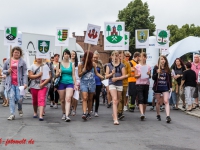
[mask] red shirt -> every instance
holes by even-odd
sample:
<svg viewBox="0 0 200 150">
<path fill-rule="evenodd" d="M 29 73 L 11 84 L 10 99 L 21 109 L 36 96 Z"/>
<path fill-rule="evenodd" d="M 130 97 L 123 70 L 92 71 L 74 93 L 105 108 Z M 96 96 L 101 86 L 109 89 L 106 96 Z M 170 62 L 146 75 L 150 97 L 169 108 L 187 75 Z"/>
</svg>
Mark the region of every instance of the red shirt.
<svg viewBox="0 0 200 150">
<path fill-rule="evenodd" d="M 12 84 L 17 86 L 18 84 L 18 73 L 17 75 L 18 64 L 19 60 L 11 60 L 11 70 L 12 68 L 11 78 Z"/>
</svg>

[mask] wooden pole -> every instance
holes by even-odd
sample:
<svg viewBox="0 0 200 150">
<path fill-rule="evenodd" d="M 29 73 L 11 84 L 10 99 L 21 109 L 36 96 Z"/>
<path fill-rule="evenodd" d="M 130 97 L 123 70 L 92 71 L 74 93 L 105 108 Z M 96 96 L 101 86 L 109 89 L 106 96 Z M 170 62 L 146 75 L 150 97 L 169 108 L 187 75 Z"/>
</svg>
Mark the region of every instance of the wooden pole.
<svg viewBox="0 0 200 150">
<path fill-rule="evenodd" d="M 89 44 L 87 54 L 86 59 L 84 63 L 84 68 L 85 70 L 86 66 L 88 59 L 89 53 L 91 46 L 91 44 Z"/>
<path fill-rule="evenodd" d="M 11 68 L 10 77 L 12 73 L 11 63 L 12 55 L 12 45 L 10 45 L 10 70 Z"/>
<path fill-rule="evenodd" d="M 141 49 L 141 52 L 143 52 L 143 49 Z"/>
<path fill-rule="evenodd" d="M 60 58 L 60 63 L 62 60 L 62 45 L 61 47 Z"/>
<path fill-rule="evenodd" d="M 114 50 L 114 62 L 113 60 L 114 71 L 116 71 L 115 68 L 115 60 L 116 54 Z M 115 74 L 114 73 L 113 78 L 115 78 Z"/>
<path fill-rule="evenodd" d="M 158 66 L 159 64 L 158 68 L 160 69 L 161 65 L 161 61 L 160 63 L 161 59 L 161 48 L 160 50 L 160 54 L 159 58 L 159 62 Z M 158 79 L 160 76 L 160 72 L 158 75 Z"/>
</svg>

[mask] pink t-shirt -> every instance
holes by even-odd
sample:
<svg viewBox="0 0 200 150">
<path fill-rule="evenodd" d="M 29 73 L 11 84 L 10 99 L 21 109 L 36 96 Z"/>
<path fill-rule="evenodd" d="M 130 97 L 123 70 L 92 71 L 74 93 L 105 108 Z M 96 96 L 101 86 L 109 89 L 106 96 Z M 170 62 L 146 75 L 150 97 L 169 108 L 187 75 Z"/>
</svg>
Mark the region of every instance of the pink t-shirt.
<svg viewBox="0 0 200 150">
<path fill-rule="evenodd" d="M 196 82 L 198 79 L 198 74 L 200 70 L 200 63 L 197 64 L 199 65 L 195 65 L 193 61 L 191 64 L 192 64 L 191 68 L 194 72 L 195 70 L 196 76 L 197 77 L 196 80 L 197 78 Z"/>
<path fill-rule="evenodd" d="M 137 86 L 137 84 L 144 85 L 149 85 L 150 84 L 149 77 L 147 78 L 141 79 L 141 77 L 137 79 L 136 84 Z M 142 65 L 138 64 L 137 64 L 135 68 L 137 69 L 139 75 L 140 73 L 141 75 L 141 69 Z M 150 69 L 152 68 L 148 65 L 143 65 L 148 67 L 148 71 L 152 70 Z M 147 72 L 146 71 L 146 73 L 147 73 Z"/>
<path fill-rule="evenodd" d="M 17 72 L 18 64 L 19 60 L 11 60 L 11 66 L 12 70 L 11 77 L 12 84 L 17 86 L 18 85 L 18 81 L 17 76 L 18 78 Z"/>
</svg>

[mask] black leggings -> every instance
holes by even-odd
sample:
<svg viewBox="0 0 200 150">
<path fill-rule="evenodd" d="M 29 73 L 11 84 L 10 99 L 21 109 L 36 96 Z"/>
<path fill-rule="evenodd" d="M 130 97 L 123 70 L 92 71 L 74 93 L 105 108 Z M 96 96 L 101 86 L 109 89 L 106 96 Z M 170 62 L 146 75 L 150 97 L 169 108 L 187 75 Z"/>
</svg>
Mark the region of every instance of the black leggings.
<svg viewBox="0 0 200 150">
<path fill-rule="evenodd" d="M 50 100 L 56 102 L 54 103 L 58 103 L 59 95 L 57 90 L 55 91 L 54 92 L 54 87 L 50 87 L 49 93 L 50 97 Z M 55 94 L 55 98 L 54 96 Z"/>
<path fill-rule="evenodd" d="M 94 98 L 96 100 L 95 105 L 95 112 L 98 112 L 99 104 L 99 100 L 100 94 L 102 87 L 102 85 L 96 85 L 96 92 L 93 97 L 93 105 L 94 103 Z"/>
</svg>

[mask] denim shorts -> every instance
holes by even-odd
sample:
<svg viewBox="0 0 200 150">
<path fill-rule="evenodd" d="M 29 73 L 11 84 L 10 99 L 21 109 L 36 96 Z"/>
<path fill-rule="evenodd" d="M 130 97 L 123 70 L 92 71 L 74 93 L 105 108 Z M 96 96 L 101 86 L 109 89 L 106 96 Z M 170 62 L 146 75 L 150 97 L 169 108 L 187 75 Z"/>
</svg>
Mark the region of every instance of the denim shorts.
<svg viewBox="0 0 200 150">
<path fill-rule="evenodd" d="M 67 88 L 74 88 L 74 84 L 69 84 L 59 83 L 58 91 L 59 90 L 65 90 Z"/>
<path fill-rule="evenodd" d="M 94 82 L 85 81 L 81 81 L 80 84 L 80 91 L 82 92 L 95 93 L 96 89 L 96 83 Z"/>
</svg>

